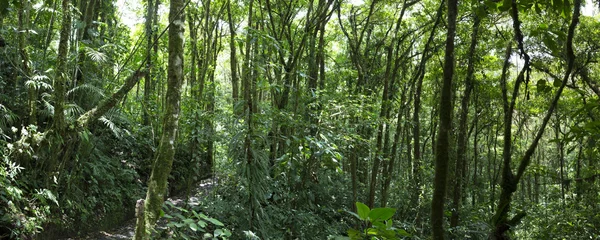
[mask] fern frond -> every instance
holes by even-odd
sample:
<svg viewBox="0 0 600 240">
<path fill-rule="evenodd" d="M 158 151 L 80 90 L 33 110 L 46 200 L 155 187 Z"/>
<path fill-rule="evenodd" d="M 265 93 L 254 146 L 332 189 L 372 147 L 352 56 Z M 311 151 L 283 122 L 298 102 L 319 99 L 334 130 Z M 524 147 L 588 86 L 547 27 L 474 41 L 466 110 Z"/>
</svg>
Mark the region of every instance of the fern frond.
<svg viewBox="0 0 600 240">
<path fill-rule="evenodd" d="M 54 106 L 50 103 L 51 102 L 47 99 L 51 97 L 51 95 L 47 93 L 43 93 L 41 97 L 43 108 L 39 110 L 38 109 L 38 114 L 45 117 L 52 117 L 54 114 Z"/>
<path fill-rule="evenodd" d="M 52 85 L 44 81 L 43 82 L 43 78 L 39 78 L 38 79 L 39 75 L 37 75 L 31 78 L 33 79 L 25 82 L 25 85 L 29 88 L 33 87 L 34 88 L 37 90 L 43 89 L 46 90 L 53 90 L 53 89 Z"/>
<path fill-rule="evenodd" d="M 116 137 L 120 139 L 122 136 L 122 129 L 121 129 L 112 121 L 106 117 L 104 116 L 103 116 L 98 119 L 102 122 L 102 123 L 112 131 L 115 136 Z"/>
<path fill-rule="evenodd" d="M 74 103 L 70 103 L 65 105 L 65 116 L 72 118 L 74 118 L 81 115 L 85 112 L 83 108 L 82 108 L 78 105 Z"/>
<path fill-rule="evenodd" d="M 104 63 L 108 61 L 108 58 L 105 53 L 100 52 L 95 50 L 94 49 L 89 47 L 85 47 L 84 49 L 87 56 L 94 61 L 100 63 Z"/>
<path fill-rule="evenodd" d="M 99 98 L 104 98 L 105 96 L 103 90 L 93 85 L 89 84 L 85 83 L 87 84 L 82 84 L 71 89 L 67 91 L 67 96 L 71 96 L 73 93 L 80 92 L 85 95 L 89 95 L 91 94 L 101 97 Z"/>
</svg>

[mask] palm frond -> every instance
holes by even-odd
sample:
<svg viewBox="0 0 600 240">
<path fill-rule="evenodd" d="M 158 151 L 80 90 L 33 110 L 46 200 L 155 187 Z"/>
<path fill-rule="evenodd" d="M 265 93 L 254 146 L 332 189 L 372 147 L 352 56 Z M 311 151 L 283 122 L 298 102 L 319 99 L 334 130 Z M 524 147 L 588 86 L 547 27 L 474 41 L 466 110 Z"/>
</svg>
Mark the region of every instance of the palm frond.
<svg viewBox="0 0 600 240">
<path fill-rule="evenodd" d="M 85 95 L 89 95 L 92 94 L 99 97 L 103 98 L 105 97 L 104 92 L 103 90 L 93 85 L 89 84 L 85 83 L 87 84 L 82 84 L 71 89 L 67 91 L 67 96 L 71 96 L 73 94 L 77 92 L 80 92 Z"/>
<path fill-rule="evenodd" d="M 120 138 L 122 137 L 123 130 L 120 128 L 112 121 L 106 117 L 104 116 L 103 116 L 98 119 L 104 124 L 104 125 L 110 129 L 115 136 L 115 137 Z"/>
<path fill-rule="evenodd" d="M 54 114 L 54 106 L 50 103 L 51 102 L 47 99 L 51 97 L 51 95 L 47 93 L 43 93 L 41 96 L 42 104 L 44 106 L 42 109 L 38 110 L 38 114 L 45 117 L 52 117 Z"/>
<path fill-rule="evenodd" d="M 43 89 L 46 90 L 53 90 L 53 88 L 51 84 L 43 80 L 49 80 L 50 78 L 44 75 L 36 75 L 32 77 L 32 79 L 25 82 L 25 85 L 29 88 L 33 87 L 34 88 L 37 90 Z"/>
<path fill-rule="evenodd" d="M 78 105 L 74 103 L 69 103 L 65 105 L 65 116 L 70 117 L 68 118 L 73 118 L 77 117 L 81 115 L 85 112 L 83 108 L 82 108 Z"/>
<path fill-rule="evenodd" d="M 105 53 L 100 52 L 95 50 L 94 49 L 89 47 L 85 47 L 84 49 L 87 56 L 94 61 L 100 63 L 104 63 L 108 61 L 108 58 Z"/>
</svg>

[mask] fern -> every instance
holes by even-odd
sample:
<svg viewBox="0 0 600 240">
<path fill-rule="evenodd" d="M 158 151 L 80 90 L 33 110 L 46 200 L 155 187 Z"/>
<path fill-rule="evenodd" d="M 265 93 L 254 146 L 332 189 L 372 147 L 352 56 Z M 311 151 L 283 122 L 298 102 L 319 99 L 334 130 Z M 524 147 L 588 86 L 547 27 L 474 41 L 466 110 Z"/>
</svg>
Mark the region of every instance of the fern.
<svg viewBox="0 0 600 240">
<path fill-rule="evenodd" d="M 94 49 L 89 47 L 85 47 L 84 49 L 85 53 L 89 58 L 95 62 L 102 63 L 106 63 L 108 60 L 108 58 L 105 53 L 100 52 L 95 50 Z"/>
<path fill-rule="evenodd" d="M 42 109 L 38 110 L 38 114 L 45 117 L 52 117 L 54 114 L 54 107 L 50 102 L 48 99 L 49 98 L 52 96 L 48 93 L 43 93 L 41 97 L 42 101 L 42 105 L 44 106 Z"/>
<path fill-rule="evenodd" d="M 68 118 L 75 118 L 81 115 L 85 112 L 80 106 L 74 103 L 69 103 L 65 105 L 65 116 Z"/>
<path fill-rule="evenodd" d="M 109 128 L 114 135 L 116 137 L 120 139 L 123 137 L 123 134 L 130 135 L 130 132 L 125 129 L 118 127 L 115 121 L 118 120 L 122 122 L 123 121 L 127 121 L 127 118 L 121 114 L 121 112 L 115 109 L 111 109 L 103 116 L 99 118 L 99 122 L 100 120 L 105 126 Z"/>
<path fill-rule="evenodd" d="M 5 105 L 0 104 L 0 130 L 3 129 L 5 129 L 12 125 L 16 122 L 18 121 L 18 116 L 11 111 L 11 110 L 4 106 Z"/>
<path fill-rule="evenodd" d="M 26 81 L 25 84 L 28 88 L 34 88 L 37 90 L 43 89 L 46 90 L 53 90 L 53 89 L 52 85 L 48 83 L 41 80 L 38 80 L 34 79 L 38 76 L 34 76 L 31 80 Z"/>
<path fill-rule="evenodd" d="M 73 88 L 68 91 L 67 92 L 67 96 L 70 96 L 75 93 L 80 92 L 85 95 L 90 95 L 90 94 L 104 98 L 105 96 L 103 90 L 93 85 L 89 84 L 85 83 L 87 84 L 82 84 Z"/>
</svg>

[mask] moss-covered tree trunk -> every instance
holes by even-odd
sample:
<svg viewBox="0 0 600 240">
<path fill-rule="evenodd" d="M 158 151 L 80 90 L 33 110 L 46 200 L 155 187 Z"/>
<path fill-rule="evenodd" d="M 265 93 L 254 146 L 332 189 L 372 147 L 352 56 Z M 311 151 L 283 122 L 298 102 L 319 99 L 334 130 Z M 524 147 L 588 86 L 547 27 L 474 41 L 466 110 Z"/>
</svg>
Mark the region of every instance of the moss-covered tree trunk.
<svg viewBox="0 0 600 240">
<path fill-rule="evenodd" d="M 451 127 L 451 118 L 453 110 L 452 105 L 452 81 L 455 66 L 454 59 L 454 40 L 456 32 L 456 21 L 458 9 L 458 0 L 447 0 L 448 12 L 447 10 L 448 23 L 443 73 L 443 84 L 441 94 L 439 116 L 439 132 L 437 136 L 435 158 L 435 169 L 434 188 L 432 202 L 431 220 L 433 236 L 433 240 L 444 239 L 444 230 L 443 226 L 444 220 L 444 205 L 449 157 L 449 135 Z"/>
<path fill-rule="evenodd" d="M 167 182 L 172 166 L 175 150 L 175 143 L 180 109 L 181 87 L 183 79 L 183 60 L 184 51 L 183 47 L 184 37 L 185 19 L 183 11 L 184 5 L 184 0 L 170 0 L 169 20 L 171 24 L 168 32 L 169 36 L 168 47 L 169 54 L 168 65 L 168 82 L 162 134 L 149 181 L 147 195 L 144 204 L 143 218 L 144 224 L 138 224 L 136 228 L 135 239 L 149 239 L 151 231 L 159 217 L 160 211 L 166 194 Z M 137 221 L 142 221 L 140 216 Z"/>
</svg>

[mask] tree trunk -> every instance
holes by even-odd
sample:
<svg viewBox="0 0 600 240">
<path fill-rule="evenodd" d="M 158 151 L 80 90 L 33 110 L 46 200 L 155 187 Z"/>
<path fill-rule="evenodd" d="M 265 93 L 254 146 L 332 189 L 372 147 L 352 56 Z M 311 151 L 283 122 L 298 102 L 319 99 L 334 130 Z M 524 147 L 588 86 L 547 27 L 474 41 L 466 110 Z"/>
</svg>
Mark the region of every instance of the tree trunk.
<svg viewBox="0 0 600 240">
<path fill-rule="evenodd" d="M 162 205 L 166 194 L 167 182 L 171 169 L 175 152 L 176 133 L 177 133 L 180 108 L 181 88 L 183 80 L 184 48 L 183 50 L 185 21 L 184 12 L 184 0 L 170 0 L 169 20 L 171 24 L 168 31 L 169 35 L 168 47 L 169 51 L 168 68 L 168 85 L 166 97 L 166 104 L 165 113 L 163 121 L 163 130 L 159 146 L 157 151 L 150 178 L 148 181 L 148 190 L 144 205 L 144 227 L 140 228 L 141 224 L 136 228 L 135 239 L 149 239 L 151 231 L 159 217 Z"/>
<path fill-rule="evenodd" d="M 455 64 L 454 55 L 454 40 L 456 32 L 456 21 L 458 9 L 458 0 L 448 0 L 448 9 L 447 13 L 448 17 L 447 24 L 448 22 L 443 74 L 443 84 L 441 92 L 439 116 L 439 129 L 436 142 L 434 188 L 432 200 L 432 210 L 431 214 L 432 234 L 434 240 L 444 239 L 444 229 L 443 225 L 444 219 L 444 203 L 446 188 L 450 141 L 449 140 L 449 133 L 451 128 L 452 104 L 452 80 L 454 73 Z"/>
<path fill-rule="evenodd" d="M 502 174 L 502 190 L 497 208 L 492 220 L 494 227 L 489 238 L 494 240 L 503 239 L 508 239 L 506 234 L 512 226 L 516 225 L 525 214 L 524 212 L 516 214 L 512 219 L 508 219 L 513 194 L 517 189 L 518 184 L 531 160 L 531 158 L 557 105 L 563 90 L 567 83 L 575 62 L 575 58 L 573 50 L 573 39 L 576 27 L 579 21 L 581 4 L 581 0 L 575 0 L 574 5 L 574 10 L 568 32 L 566 47 L 567 64 L 565 73 L 561 85 L 554 96 L 547 112 L 535 137 L 522 158 L 520 160 L 516 175 L 514 175 L 510 165 L 511 161 L 511 136 L 512 114 L 516 98 L 518 94 L 519 83 L 523 81 L 525 71 L 529 65 L 529 58 L 524 50 L 523 43 L 523 37 L 519 27 L 518 12 L 516 1 L 512 0 L 513 25 L 514 24 L 516 38 L 522 53 L 525 57 L 525 66 L 519 75 L 515 84 L 511 103 L 508 105 L 506 90 L 506 80 L 503 76 L 502 84 L 505 114 L 504 147 L 504 160 Z M 511 54 L 509 53 L 506 58 L 505 67 Z"/>
<path fill-rule="evenodd" d="M 150 113 L 152 104 L 150 99 L 152 94 L 152 71 L 151 73 L 152 65 L 152 56 L 153 34 L 153 23 L 154 19 L 153 0 L 147 0 L 147 9 L 145 22 L 146 52 L 146 74 L 144 82 L 143 103 L 143 126 L 150 126 L 150 120 L 152 117 Z M 194 59 L 195 50 L 196 50 L 195 42 L 192 42 L 192 59 Z M 194 77 L 195 70 L 193 66 L 192 67 L 192 76 Z M 192 60 L 192 64 L 193 65 L 194 60 Z"/>
<path fill-rule="evenodd" d="M 231 73 L 232 93 L 233 105 L 234 113 L 236 108 L 236 104 L 239 99 L 239 92 L 238 94 L 239 89 L 238 68 L 237 58 L 236 51 L 236 41 L 235 37 L 236 35 L 236 31 L 232 16 L 231 7 L 231 0 L 227 0 L 227 13 L 228 21 L 230 36 L 229 42 L 230 50 L 230 69 Z"/>
<path fill-rule="evenodd" d="M 453 195 L 452 212 L 450 220 L 450 227 L 453 228 L 458 226 L 459 217 L 460 201 L 462 192 L 463 176 L 463 166 L 466 162 L 468 117 L 470 97 L 474 87 L 473 78 L 475 60 L 474 58 L 478 39 L 478 31 L 481 20 L 477 14 L 472 14 L 474 15 L 470 46 L 468 56 L 468 63 L 465 84 L 465 88 L 464 95 L 461 101 L 461 110 L 459 124 L 456 157 L 455 164 L 455 183 Z"/>
</svg>

